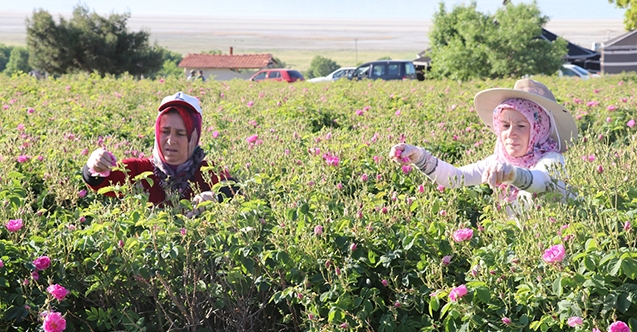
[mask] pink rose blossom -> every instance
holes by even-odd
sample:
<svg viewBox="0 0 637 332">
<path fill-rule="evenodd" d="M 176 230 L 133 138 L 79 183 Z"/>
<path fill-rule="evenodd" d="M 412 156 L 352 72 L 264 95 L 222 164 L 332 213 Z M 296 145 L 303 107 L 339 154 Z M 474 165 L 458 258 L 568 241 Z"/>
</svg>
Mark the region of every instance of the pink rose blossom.
<svg viewBox="0 0 637 332">
<path fill-rule="evenodd" d="M 631 223 L 628 221 L 626 221 L 623 227 L 623 228 L 625 231 L 629 231 L 632 227 Z"/>
<path fill-rule="evenodd" d="M 66 288 L 60 285 L 56 284 L 52 284 L 46 288 L 47 292 L 54 296 L 58 301 L 62 301 L 69 292 Z"/>
<path fill-rule="evenodd" d="M 453 235 L 453 237 L 454 241 L 459 243 L 464 241 L 471 240 L 473 235 L 473 230 L 469 228 L 464 228 L 466 229 L 460 229 L 455 231 Z"/>
<path fill-rule="evenodd" d="M 598 167 L 596 169 L 599 174 L 600 172 L 600 174 L 604 172 L 604 169 L 602 165 L 598 165 Z"/>
<path fill-rule="evenodd" d="M 367 182 L 369 178 L 367 174 L 362 174 L 361 177 L 361 181 L 363 182 Z"/>
<path fill-rule="evenodd" d="M 341 183 L 337 183 L 336 187 L 337 187 L 338 190 L 343 190 L 343 184 Z"/>
<path fill-rule="evenodd" d="M 258 140 L 258 135 L 251 135 L 253 136 L 249 136 L 246 140 L 248 143 L 253 144 Z"/>
<path fill-rule="evenodd" d="M 50 258 L 47 256 L 41 256 L 34 260 L 33 263 L 34 267 L 35 265 L 36 270 L 44 270 L 48 268 L 50 266 L 51 262 Z"/>
<path fill-rule="evenodd" d="M 417 189 L 419 191 L 417 192 L 423 193 L 425 189 L 424 186 L 425 185 L 419 185 Z"/>
<path fill-rule="evenodd" d="M 459 286 L 452 289 L 449 295 L 449 300 L 453 301 L 454 302 L 458 300 L 467 294 L 467 289 L 465 285 L 463 284 Z"/>
<path fill-rule="evenodd" d="M 583 322 L 582 318 L 576 316 L 572 316 L 574 317 L 570 317 L 567 321 L 567 324 L 571 327 L 581 326 L 583 323 Z"/>
<path fill-rule="evenodd" d="M 616 321 L 609 326 L 609 332 L 630 332 L 630 329 L 627 324 L 621 321 Z"/>
<path fill-rule="evenodd" d="M 437 188 L 438 191 L 443 192 L 445 191 L 445 187 L 442 185 L 438 185 Z"/>
<path fill-rule="evenodd" d="M 635 123 L 635 121 L 636 120 L 632 119 L 627 122 L 627 126 L 631 128 L 634 127 Z"/>
<path fill-rule="evenodd" d="M 412 168 L 411 166 L 407 165 L 403 165 L 401 168 L 403 173 L 405 174 L 409 174 L 411 172 Z"/>
<path fill-rule="evenodd" d="M 4 263 L 0 258 L 0 268 L 3 268 L 4 267 Z"/>
<path fill-rule="evenodd" d="M 562 262 L 565 257 L 565 249 L 563 245 L 562 244 L 558 244 L 553 246 L 548 249 L 546 249 L 542 257 L 543 257 L 544 261 L 551 264 Z"/>
<path fill-rule="evenodd" d="M 180 230 L 180 234 L 183 236 L 184 236 L 188 233 L 187 232 L 186 228 L 181 228 Z"/>
<path fill-rule="evenodd" d="M 80 198 L 84 198 L 86 196 L 87 192 L 87 190 L 83 189 L 79 191 L 78 194 L 78 195 Z"/>
<path fill-rule="evenodd" d="M 315 225 L 314 231 L 315 235 L 322 235 L 323 233 L 323 226 L 319 225 L 317 225 L 316 227 Z"/>
<path fill-rule="evenodd" d="M 25 155 L 22 155 L 17 157 L 17 161 L 20 163 L 24 163 L 28 161 L 29 161 L 30 157 Z"/>
<path fill-rule="evenodd" d="M 16 232 L 22 228 L 23 227 L 23 223 L 22 219 L 16 219 L 12 220 L 9 220 L 5 225 L 5 226 L 9 232 Z"/>
<path fill-rule="evenodd" d="M 44 319 L 43 328 L 45 332 L 63 332 L 66 328 L 66 321 L 62 315 L 58 312 L 49 312 Z"/>
<path fill-rule="evenodd" d="M 30 114 L 34 113 L 34 109 L 32 108 L 28 108 L 27 111 L 28 114 Z"/>
<path fill-rule="evenodd" d="M 353 251 L 354 251 L 358 248 L 357 247 L 356 243 L 352 243 L 350 246 L 350 250 Z"/>
<path fill-rule="evenodd" d="M 217 131 L 213 131 L 212 136 L 213 138 L 217 138 L 219 136 L 219 132 Z"/>
<path fill-rule="evenodd" d="M 36 281 L 40 280 L 39 279 L 39 275 L 37 271 L 33 271 L 31 274 L 31 277 Z"/>
<path fill-rule="evenodd" d="M 381 281 L 382 286 L 383 285 L 384 286 L 388 286 L 388 281 L 384 279 Z"/>
<path fill-rule="evenodd" d="M 451 260 L 452 257 L 448 255 L 447 255 L 443 257 L 442 261 L 443 265 L 444 265 L 446 266 L 450 264 Z"/>
<path fill-rule="evenodd" d="M 109 170 L 98 172 L 91 168 L 89 171 L 90 175 L 93 176 L 108 177 L 110 174 L 110 170 Z M 111 160 L 111 166 L 116 166 L 117 164 L 117 159 L 111 152 L 107 151 L 105 153 L 110 156 Z"/>
<path fill-rule="evenodd" d="M 510 326 L 512 323 L 511 319 L 507 317 L 503 317 L 502 319 L 502 323 L 506 325 L 506 326 Z"/>
<path fill-rule="evenodd" d="M 251 101 L 250 101 L 247 103 L 247 107 L 251 107 L 255 104 Z"/>
<path fill-rule="evenodd" d="M 614 111 L 618 108 L 614 105 L 610 105 L 607 107 L 607 111 Z"/>
</svg>

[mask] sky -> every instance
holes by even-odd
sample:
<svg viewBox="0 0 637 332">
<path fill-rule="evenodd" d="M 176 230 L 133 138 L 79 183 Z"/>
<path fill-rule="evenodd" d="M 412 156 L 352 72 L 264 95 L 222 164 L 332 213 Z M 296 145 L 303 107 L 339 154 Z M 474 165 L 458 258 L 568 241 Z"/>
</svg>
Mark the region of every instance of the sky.
<svg viewBox="0 0 637 332">
<path fill-rule="evenodd" d="M 42 8 L 50 13 L 70 13 L 76 5 L 83 4 L 93 11 L 103 15 L 111 13 L 129 13 L 133 16 L 161 16 L 166 15 L 251 18 L 251 17 L 274 18 L 361 19 L 419 19 L 430 20 L 438 8 L 440 0 L 277 0 L 104 0 L 0 0 L 0 7 L 2 11 L 31 13 L 34 9 Z M 579 19 L 583 20 L 604 19 L 623 19 L 625 9 L 618 9 L 606 0 L 535 0 L 541 12 L 552 20 L 562 20 Z M 494 13 L 502 4 L 502 0 L 476 0 L 478 11 L 485 13 Z M 448 10 L 459 4 L 469 4 L 470 0 L 443 0 Z M 512 0 L 512 3 L 531 3 L 532 0 Z"/>
</svg>

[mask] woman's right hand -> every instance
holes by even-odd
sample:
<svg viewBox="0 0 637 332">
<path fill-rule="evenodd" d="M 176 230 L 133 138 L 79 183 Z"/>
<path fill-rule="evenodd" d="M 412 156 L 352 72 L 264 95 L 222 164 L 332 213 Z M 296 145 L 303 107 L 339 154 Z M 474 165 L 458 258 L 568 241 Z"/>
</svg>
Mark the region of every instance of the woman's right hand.
<svg viewBox="0 0 637 332">
<path fill-rule="evenodd" d="M 404 143 L 400 143 L 392 147 L 389 154 L 390 159 L 401 164 L 408 164 L 417 163 L 425 158 L 429 157 L 429 153 L 423 148 Z"/>
<path fill-rule="evenodd" d="M 101 148 L 98 148 L 91 154 L 87 162 L 87 166 L 92 173 L 96 173 L 101 175 L 107 172 L 110 172 L 111 168 L 116 165 L 117 160 L 112 153 L 108 151 Z"/>
</svg>

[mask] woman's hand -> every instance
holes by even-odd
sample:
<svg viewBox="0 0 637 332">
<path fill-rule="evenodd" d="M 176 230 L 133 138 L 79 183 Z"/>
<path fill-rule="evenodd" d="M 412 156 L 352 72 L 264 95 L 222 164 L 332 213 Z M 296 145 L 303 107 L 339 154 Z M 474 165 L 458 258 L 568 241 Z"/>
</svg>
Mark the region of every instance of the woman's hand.
<svg viewBox="0 0 637 332">
<path fill-rule="evenodd" d="M 392 147 L 390 151 L 389 156 L 391 160 L 401 164 L 416 164 L 426 158 L 430 155 L 425 149 L 420 147 L 411 145 L 404 143 L 400 143 Z"/>
<path fill-rule="evenodd" d="M 102 148 L 98 148 L 91 154 L 87 162 L 87 166 L 92 175 L 95 176 L 99 175 L 105 177 L 109 175 L 112 167 L 116 165 L 117 160 L 114 155 L 110 152 Z"/>
<path fill-rule="evenodd" d="M 204 191 L 197 195 L 193 198 L 193 202 L 195 206 L 205 201 L 212 201 L 217 202 L 217 197 L 213 192 L 209 191 Z"/>
<path fill-rule="evenodd" d="M 516 167 L 508 163 L 494 162 L 488 166 L 482 174 L 482 183 L 487 183 L 490 187 L 495 188 L 502 184 L 510 184 L 515 181 L 517 172 Z"/>
</svg>

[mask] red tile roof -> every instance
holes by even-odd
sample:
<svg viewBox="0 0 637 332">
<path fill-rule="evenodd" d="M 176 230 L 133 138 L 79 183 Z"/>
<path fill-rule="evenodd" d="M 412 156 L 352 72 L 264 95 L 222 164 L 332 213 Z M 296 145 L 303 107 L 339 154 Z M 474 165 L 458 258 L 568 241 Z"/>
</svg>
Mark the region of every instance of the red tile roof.
<svg viewBox="0 0 637 332">
<path fill-rule="evenodd" d="M 232 55 L 210 54 L 187 54 L 179 64 L 178 67 L 185 68 L 217 68 L 240 69 L 258 69 L 266 67 L 271 63 L 275 62 L 271 54 L 250 54 Z"/>
</svg>

